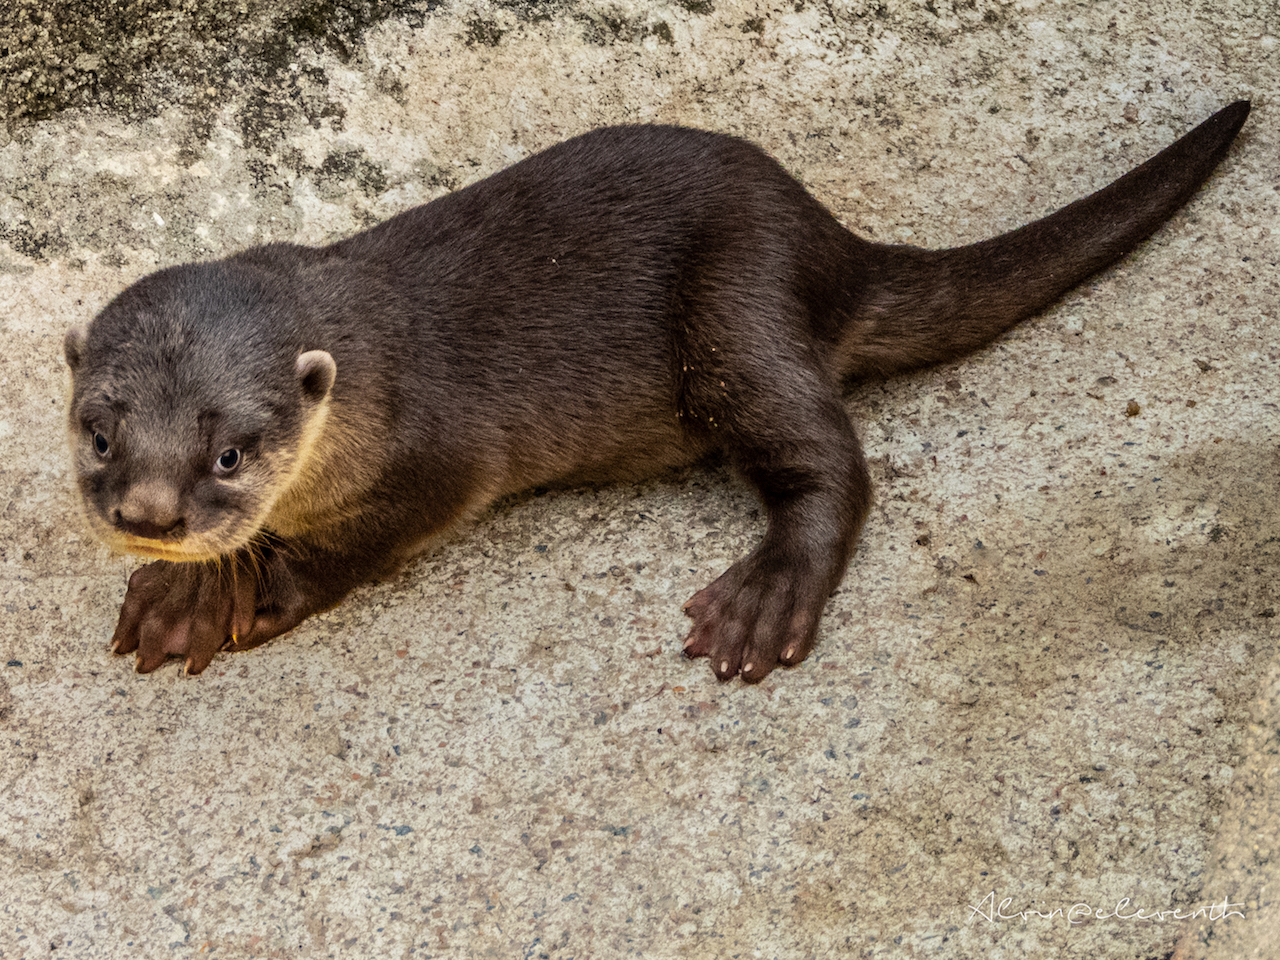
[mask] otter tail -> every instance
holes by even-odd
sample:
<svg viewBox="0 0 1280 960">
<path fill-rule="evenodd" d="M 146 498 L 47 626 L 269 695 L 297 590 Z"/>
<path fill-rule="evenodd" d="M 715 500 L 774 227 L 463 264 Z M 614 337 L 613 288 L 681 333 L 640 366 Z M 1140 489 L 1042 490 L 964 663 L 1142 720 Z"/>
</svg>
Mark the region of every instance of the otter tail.
<svg viewBox="0 0 1280 960">
<path fill-rule="evenodd" d="M 1043 309 L 1071 287 L 1115 261 L 1148 236 L 1189 199 L 1225 155 L 1249 113 L 1249 101 L 1239 101 L 1223 109 L 1139 167 L 1099 191 L 1044 218 L 1003 235 L 972 245 L 937 252 L 905 246 L 867 244 L 859 251 L 865 283 L 840 336 L 841 371 L 853 378 L 881 376 L 955 358 L 983 345 L 1019 321 Z"/>
</svg>

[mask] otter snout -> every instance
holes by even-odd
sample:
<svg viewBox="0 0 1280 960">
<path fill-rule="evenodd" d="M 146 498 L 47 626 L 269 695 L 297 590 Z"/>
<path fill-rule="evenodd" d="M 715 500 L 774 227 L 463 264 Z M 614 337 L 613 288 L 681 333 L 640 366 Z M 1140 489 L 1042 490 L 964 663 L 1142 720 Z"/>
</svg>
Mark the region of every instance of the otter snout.
<svg viewBox="0 0 1280 960">
<path fill-rule="evenodd" d="M 137 537 L 156 540 L 178 540 L 185 534 L 186 524 L 181 512 L 181 498 L 179 493 L 171 484 L 155 480 L 141 482 L 131 486 L 121 500 L 112 517 L 113 525 L 123 532 Z"/>
</svg>

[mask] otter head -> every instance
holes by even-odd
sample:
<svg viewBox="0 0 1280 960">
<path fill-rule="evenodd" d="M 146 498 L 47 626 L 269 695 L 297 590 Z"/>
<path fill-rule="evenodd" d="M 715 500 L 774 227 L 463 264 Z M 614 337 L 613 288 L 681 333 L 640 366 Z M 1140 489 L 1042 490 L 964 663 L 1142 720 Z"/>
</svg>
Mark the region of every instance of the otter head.
<svg viewBox="0 0 1280 960">
<path fill-rule="evenodd" d="M 277 277 L 261 269 L 226 261 L 170 268 L 145 278 L 118 295 L 87 327 L 70 330 L 65 339 L 65 357 L 73 375 L 69 419 L 74 469 L 86 516 L 96 533 L 115 549 L 173 561 L 206 561 L 244 547 L 258 534 L 273 505 L 296 478 L 324 424 L 337 366 L 328 352 L 312 348 L 301 339 L 298 309 Z"/>
</svg>

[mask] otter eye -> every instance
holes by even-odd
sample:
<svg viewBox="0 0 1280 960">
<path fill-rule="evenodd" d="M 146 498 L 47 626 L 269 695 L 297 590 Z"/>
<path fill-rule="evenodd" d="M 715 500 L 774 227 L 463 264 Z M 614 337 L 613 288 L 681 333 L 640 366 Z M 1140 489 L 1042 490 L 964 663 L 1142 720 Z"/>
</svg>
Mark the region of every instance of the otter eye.
<svg viewBox="0 0 1280 960">
<path fill-rule="evenodd" d="M 108 453 L 110 449 L 110 445 L 106 437 L 102 434 L 95 431 L 92 438 L 95 451 L 101 457 L 105 457 Z"/>
<path fill-rule="evenodd" d="M 215 471 L 221 474 L 229 474 L 235 470 L 239 465 L 241 461 L 241 451 L 235 448 L 231 448 L 222 452 L 215 462 Z"/>
</svg>

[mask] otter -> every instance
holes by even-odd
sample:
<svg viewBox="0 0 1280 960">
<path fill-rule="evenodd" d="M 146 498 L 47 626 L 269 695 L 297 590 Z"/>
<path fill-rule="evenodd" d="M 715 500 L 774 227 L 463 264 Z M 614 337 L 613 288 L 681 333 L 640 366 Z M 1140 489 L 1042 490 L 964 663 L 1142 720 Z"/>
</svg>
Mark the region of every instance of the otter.
<svg viewBox="0 0 1280 960">
<path fill-rule="evenodd" d="M 754 682 L 809 655 L 827 599 L 842 579 L 872 499 L 863 449 L 842 401 L 848 385 L 959 357 L 978 348 L 1132 249 L 1185 202 L 1224 157 L 1251 108 L 1242 100 L 1225 108 L 1144 164 L 1088 198 L 997 238 L 945 251 L 872 243 L 849 232 L 766 152 L 738 138 L 674 126 L 618 126 L 579 135 L 469 186 L 326 247 L 272 243 L 214 261 L 163 268 L 128 287 L 64 343 L 73 381 L 69 417 L 75 476 L 89 524 L 110 547 L 155 559 L 131 575 L 111 644 L 145 674 L 173 656 L 198 675 L 219 651 L 256 647 L 337 603 L 357 584 L 395 571 L 443 529 L 505 495 L 531 487 L 633 480 L 721 453 L 756 490 L 768 523 L 760 545 L 688 600 L 687 656 L 708 657 L 716 677 Z"/>
</svg>

